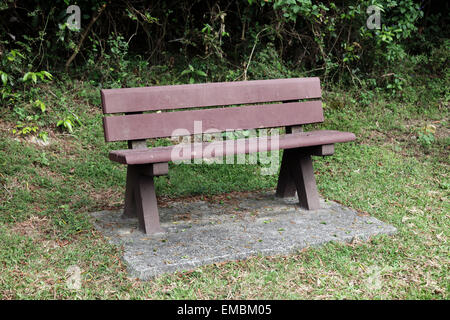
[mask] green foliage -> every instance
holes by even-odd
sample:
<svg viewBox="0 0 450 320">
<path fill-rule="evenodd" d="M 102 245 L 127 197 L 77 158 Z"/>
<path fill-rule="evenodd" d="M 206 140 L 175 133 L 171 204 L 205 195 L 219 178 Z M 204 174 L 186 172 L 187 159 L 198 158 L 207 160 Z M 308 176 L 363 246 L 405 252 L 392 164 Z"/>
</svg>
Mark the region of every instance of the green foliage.
<svg viewBox="0 0 450 320">
<path fill-rule="evenodd" d="M 40 100 L 39 99 L 34 102 L 34 107 L 38 108 L 43 114 L 46 110 L 46 107 L 44 103 Z"/>
<path fill-rule="evenodd" d="M 34 67 L 30 64 L 25 64 L 29 57 L 17 50 L 12 48 L 7 54 L 0 56 L 0 74 L 1 84 L 0 95 L 1 93 L 0 107 L 12 109 L 16 119 L 16 126 L 11 133 L 26 136 L 32 134 L 37 134 L 42 137 L 46 135 L 39 129 L 43 124 L 42 117 L 46 111 L 46 105 L 41 99 L 42 91 L 39 85 L 53 80 L 53 75 L 47 71 L 44 70 L 36 72 L 26 70 Z M 25 52 L 28 52 L 29 47 L 25 46 Z M 19 107 L 19 103 L 24 106 Z"/>
<path fill-rule="evenodd" d="M 180 73 L 180 76 L 185 76 L 185 75 L 189 77 L 189 83 L 191 84 L 195 83 L 197 77 L 207 77 L 207 74 L 203 71 L 195 69 L 192 65 L 189 64 L 188 68 L 184 70 Z"/>
<path fill-rule="evenodd" d="M 391 95 L 394 96 L 397 94 L 401 93 L 403 89 L 406 82 L 406 80 L 402 78 L 395 74 L 392 75 L 392 80 L 388 81 L 386 87 L 386 88 Z"/>
<path fill-rule="evenodd" d="M 74 128 L 76 125 L 81 126 L 82 124 L 78 116 L 74 114 L 72 114 L 65 116 L 65 117 L 57 122 L 57 127 L 61 127 L 62 128 L 70 133 L 72 133 L 74 132 Z"/>
<path fill-rule="evenodd" d="M 45 71 L 42 71 L 38 72 L 26 72 L 22 79 L 23 82 L 32 82 L 33 84 L 37 84 L 38 80 L 39 79 L 44 82 L 47 80 L 52 80 L 53 77 L 49 72 Z"/>
<path fill-rule="evenodd" d="M 12 132 L 15 133 L 13 134 L 17 133 L 20 135 L 24 135 L 24 136 L 29 134 L 36 133 L 38 129 L 38 127 L 36 126 L 28 126 L 23 123 L 19 122 L 18 123 L 15 130 L 14 128 Z"/>
<path fill-rule="evenodd" d="M 418 134 L 417 140 L 420 145 L 425 148 L 429 148 L 435 141 L 435 137 L 436 127 L 433 125 L 429 124 L 419 129 Z"/>
<path fill-rule="evenodd" d="M 21 93 L 16 90 L 21 87 L 20 81 L 21 77 L 23 80 L 23 73 L 22 66 L 25 60 L 25 56 L 17 50 L 13 49 L 6 54 L 3 54 L 0 58 L 0 75 L 2 84 L 1 91 L 1 101 L 0 103 L 2 107 L 9 106 L 16 102 L 21 97 Z"/>
<path fill-rule="evenodd" d="M 132 87 L 149 85 L 314 76 L 320 76 L 323 86 L 339 83 L 345 86 L 351 84 L 362 89 L 358 101 L 365 108 L 374 102 L 374 95 L 386 95 L 391 98 L 400 98 L 413 104 L 440 94 L 449 76 L 448 65 L 449 40 L 446 25 L 448 18 L 441 13 L 450 5 L 416 0 L 352 0 L 343 2 L 300 0 L 246 0 L 233 2 L 225 1 L 171 1 L 144 3 L 136 0 L 107 2 L 94 0 L 78 1 L 82 13 L 81 30 L 73 31 L 68 28 L 66 9 L 70 2 L 63 0 L 48 1 L 38 0 L 32 4 L 24 1 L 16 2 L 21 10 L 9 4 L 0 9 L 0 107 L 17 124 L 16 133 L 23 135 L 47 133 L 53 125 L 71 133 L 79 124 L 74 116 L 79 113 L 74 108 L 75 103 L 64 101 L 63 84 L 60 93 L 47 92 L 45 88 L 52 81 L 78 80 L 96 88 Z M 433 80 L 423 84 L 426 99 L 419 99 L 419 95 L 411 89 L 415 81 L 413 74 L 428 73 Z M 367 25 L 369 5 L 380 9 L 381 26 L 370 30 Z M 98 100 L 98 94 L 90 94 L 89 101 Z M 443 103 L 447 103 L 450 95 L 446 93 Z M 69 57 L 74 58 L 70 65 Z"/>
<path fill-rule="evenodd" d="M 31 111 L 29 107 L 28 109 L 15 106 L 13 110 L 18 119 L 16 123 L 15 129 L 12 130 L 12 133 L 24 136 L 37 133 L 39 137 L 45 136 L 44 131 L 39 131 L 40 126 L 42 126 L 42 116 L 46 110 L 45 104 L 41 100 L 37 100 L 30 104 L 32 105 Z"/>
<path fill-rule="evenodd" d="M 74 212 L 70 209 L 69 205 L 65 204 L 64 205 L 60 205 L 58 209 L 52 217 L 54 224 L 60 228 L 61 232 L 61 239 L 64 239 L 72 235 L 76 234 L 85 230 L 89 228 L 90 224 L 88 220 L 83 216 Z"/>
<path fill-rule="evenodd" d="M 95 81 L 104 83 L 108 86 L 115 87 L 119 87 L 122 85 L 127 83 L 127 78 L 131 76 L 130 68 L 130 62 L 128 58 L 128 44 L 122 35 L 117 35 L 111 34 L 108 38 L 104 46 L 100 42 L 99 40 L 93 40 L 92 45 L 92 49 L 89 53 L 89 56 L 86 65 L 89 71 L 89 77 Z"/>
<path fill-rule="evenodd" d="M 133 56 L 139 55 L 142 60 L 153 65 L 168 61 L 175 55 L 182 55 L 185 60 L 183 66 L 191 64 L 188 60 L 200 55 L 224 60 L 231 65 L 245 67 L 243 58 L 248 57 L 254 43 L 254 35 L 264 29 L 272 30 L 260 38 L 255 56 L 270 43 L 274 45 L 279 57 L 302 71 L 315 71 L 318 75 L 354 81 L 374 72 L 380 77 L 380 71 L 387 73 L 402 60 L 411 48 L 425 51 L 442 39 L 448 38 L 448 30 L 444 27 L 449 18 L 442 14 L 449 3 L 427 2 L 416 0 L 352 0 L 343 2 L 300 0 L 252 0 L 231 2 L 218 0 L 211 3 L 207 1 L 169 1 L 146 4 L 137 0 L 111 2 L 88 0 L 77 3 L 82 13 L 82 31 L 88 31 L 86 39 L 82 37 L 82 32 L 71 31 L 67 26 L 66 1 L 58 0 L 52 2 L 37 0 L 32 5 L 21 1 L 22 11 L 15 11 L 9 6 L 0 12 L 2 33 L 0 40 L 7 50 L 16 50 L 18 45 L 34 55 L 29 61 L 38 71 L 43 64 L 56 69 L 67 63 L 67 57 L 75 53 L 76 59 L 73 64 L 88 74 L 90 79 L 112 86 L 125 85 L 137 72 L 131 72 Z M 381 15 L 381 27 L 370 31 L 366 24 L 369 14 L 367 10 L 370 5 L 379 8 Z M 19 22 L 6 23 L 12 12 L 21 24 L 28 27 L 22 39 L 13 41 Z M 6 74 L 0 74 L 1 81 L 7 81 L 9 73 L 3 70 Z M 93 26 L 88 25 L 93 17 L 98 18 Z"/>
<path fill-rule="evenodd" d="M 42 141 L 47 142 L 48 140 L 48 132 L 46 131 L 40 131 L 38 135 L 38 139 L 39 137 Z"/>
<path fill-rule="evenodd" d="M 280 36 L 289 36 L 290 39 L 288 45 L 299 45 L 306 51 L 314 52 L 314 56 L 310 58 L 306 66 L 320 68 L 326 76 L 331 74 L 333 78 L 337 72 L 340 77 L 345 79 L 345 74 L 350 74 L 350 79 L 354 80 L 370 72 L 391 67 L 405 56 L 405 47 L 403 40 L 409 39 L 417 29 L 417 22 L 424 15 L 418 4 L 412 0 L 390 1 L 375 1 L 371 0 L 361 1 L 347 1 L 344 6 L 327 1 L 314 3 L 310 0 L 283 0 L 269 1 L 259 0 L 261 6 L 272 4 L 274 10 L 280 12 L 283 18 L 278 18 L 279 27 L 277 31 Z M 368 17 L 366 10 L 371 5 L 379 8 L 382 18 L 380 29 L 370 30 L 366 25 Z M 301 55 L 301 62 L 306 58 Z M 308 37 L 303 36 L 307 30 Z"/>
</svg>

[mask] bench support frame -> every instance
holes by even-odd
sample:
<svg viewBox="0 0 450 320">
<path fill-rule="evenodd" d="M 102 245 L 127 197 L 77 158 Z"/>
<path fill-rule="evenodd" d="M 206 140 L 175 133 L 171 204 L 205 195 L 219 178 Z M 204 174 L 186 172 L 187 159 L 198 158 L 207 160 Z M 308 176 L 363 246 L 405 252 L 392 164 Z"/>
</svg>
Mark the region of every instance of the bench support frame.
<svg viewBox="0 0 450 320">
<path fill-rule="evenodd" d="M 280 170 L 276 192 L 276 196 L 281 198 L 290 197 L 294 197 L 296 191 L 298 196 L 300 206 L 308 210 L 316 210 L 320 208 L 319 196 L 316 184 L 311 155 L 321 156 L 332 155 L 334 152 L 334 145 L 330 144 L 284 150 Z M 164 232 L 160 225 L 159 214 L 153 177 L 168 174 L 168 163 L 152 163 L 154 164 L 136 165 L 128 165 L 126 182 L 125 201 L 123 216 L 126 218 L 137 217 L 139 222 L 139 227 L 145 234 L 154 234 Z M 128 141 L 129 149 L 140 149 L 147 148 L 145 140 Z M 298 132 L 302 131 L 301 126 L 286 127 L 287 133 Z"/>
<path fill-rule="evenodd" d="M 127 172 L 124 210 L 123 215 L 125 218 L 136 217 L 138 218 L 140 230 L 147 234 L 154 234 L 164 232 L 160 225 L 159 215 L 154 183 L 154 177 L 157 176 L 168 174 L 168 163 L 153 163 L 155 164 L 137 165 L 127 165 Z M 130 149 L 143 149 L 147 148 L 146 140 L 135 140 L 127 142 Z"/>
<path fill-rule="evenodd" d="M 316 210 L 320 208 L 319 196 L 316 184 L 311 155 L 324 156 L 334 154 L 334 145 L 323 145 L 311 147 L 290 149 L 284 149 L 280 170 L 276 192 L 276 196 L 282 198 L 295 196 L 295 192 L 297 192 L 300 206 L 308 210 Z M 125 218 L 137 217 L 139 222 L 139 227 L 145 234 L 154 234 L 164 232 L 160 225 L 159 214 L 154 183 L 154 177 L 168 174 L 168 163 L 153 163 L 155 164 L 137 165 L 127 165 L 127 171 L 124 212 L 123 214 Z"/>
<path fill-rule="evenodd" d="M 308 210 L 315 210 L 320 208 L 319 196 L 315 179 L 311 155 L 318 155 L 322 156 L 334 154 L 334 145 L 321 145 L 323 146 L 289 149 L 284 150 L 280 170 L 276 192 L 276 196 L 282 198 L 295 196 L 295 192 L 297 191 L 300 206 Z"/>
<path fill-rule="evenodd" d="M 280 170 L 276 192 L 276 196 L 282 198 L 295 196 L 295 192 L 297 192 L 300 206 L 308 210 L 316 210 L 320 208 L 319 196 L 316 184 L 311 155 L 324 156 L 334 154 L 334 145 L 323 145 L 303 148 L 287 149 L 284 150 Z M 127 165 L 127 171 L 124 212 L 123 215 L 126 218 L 137 217 L 139 222 L 139 227 L 145 234 L 154 234 L 164 232 L 160 225 L 159 215 L 154 183 L 154 177 L 168 174 L 168 163 L 153 163 L 155 164 L 137 165 Z"/>
<path fill-rule="evenodd" d="M 155 163 L 157 164 L 141 165 L 128 165 L 127 172 L 124 213 L 123 214 L 125 218 L 133 217 L 137 217 L 139 222 L 139 227 L 144 233 L 149 234 L 161 233 L 163 230 L 160 225 L 154 182 L 154 176 L 164 175 L 168 173 L 168 163 Z"/>
</svg>

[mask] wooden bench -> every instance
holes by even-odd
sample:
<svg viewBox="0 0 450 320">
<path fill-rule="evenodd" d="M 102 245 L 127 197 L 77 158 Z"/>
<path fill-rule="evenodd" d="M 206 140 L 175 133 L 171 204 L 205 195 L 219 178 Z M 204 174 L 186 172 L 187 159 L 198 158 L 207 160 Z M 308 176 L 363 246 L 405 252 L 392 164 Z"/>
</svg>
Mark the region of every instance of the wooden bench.
<svg viewBox="0 0 450 320">
<path fill-rule="evenodd" d="M 320 78 L 294 78 L 287 79 L 163 86 L 101 90 L 103 114 L 112 114 L 103 118 L 105 140 L 109 142 L 118 141 L 128 141 L 128 149 L 111 151 L 109 155 L 110 160 L 127 165 L 127 170 L 124 215 L 128 217 L 137 216 L 140 229 L 147 234 L 163 232 L 160 224 L 154 185 L 154 177 L 168 174 L 168 162 L 173 161 L 172 153 L 175 146 L 147 148 L 146 139 L 169 137 L 173 136 L 177 129 L 183 128 L 186 133 L 194 134 L 195 121 L 202 121 L 202 132 L 222 132 L 232 130 L 238 130 L 285 127 L 285 134 L 279 134 L 275 147 L 271 144 L 264 150 L 254 141 L 262 138 L 242 139 L 241 148 L 222 148 L 223 152 L 217 152 L 209 156 L 218 157 L 277 149 L 284 149 L 276 192 L 278 197 L 292 197 L 297 190 L 300 205 L 309 210 L 319 209 L 319 198 L 311 159 L 312 155 L 324 156 L 334 154 L 334 143 L 353 141 L 355 137 L 354 133 L 326 130 L 303 132 L 300 125 L 324 122 L 321 98 Z M 201 149 L 193 148 L 191 152 L 183 152 L 182 159 L 207 158 Z M 205 148 L 210 143 L 226 143 L 221 141 L 199 144 Z M 178 110 L 192 108 L 196 110 Z"/>
</svg>

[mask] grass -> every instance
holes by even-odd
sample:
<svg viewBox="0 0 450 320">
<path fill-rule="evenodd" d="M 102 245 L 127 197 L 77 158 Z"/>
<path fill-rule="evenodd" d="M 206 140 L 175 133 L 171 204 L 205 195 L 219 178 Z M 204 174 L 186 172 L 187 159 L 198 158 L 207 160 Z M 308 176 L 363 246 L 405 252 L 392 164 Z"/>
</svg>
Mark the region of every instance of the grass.
<svg viewBox="0 0 450 320">
<path fill-rule="evenodd" d="M 378 236 L 367 242 L 346 244 L 331 243 L 321 248 L 309 248 L 289 256 L 264 257 L 258 256 L 247 260 L 204 266 L 193 271 L 162 276 L 146 283 L 129 278 L 120 259 L 121 249 L 110 245 L 92 226 L 86 213 L 103 209 L 121 208 L 124 189 L 125 167 L 107 160 L 108 150 L 125 146 L 119 143 L 106 145 L 103 140 L 98 92 L 81 84 L 74 84 L 64 107 L 75 109 L 84 126 L 75 128 L 74 134 L 62 133 L 54 127 L 49 128 L 50 146 L 40 146 L 22 138 L 16 140 L 11 132 L 14 122 L 5 115 L 0 122 L 0 299 L 307 299 L 448 299 L 449 285 L 449 175 L 449 147 L 448 102 L 440 96 L 421 97 L 428 89 L 424 88 L 401 99 L 375 95 L 367 101 L 367 97 L 357 92 L 348 92 L 335 88 L 325 95 L 325 123 L 313 127 L 353 131 L 358 137 L 357 142 L 338 145 L 334 156 L 316 159 L 314 163 L 320 192 L 323 196 L 369 214 L 396 227 L 399 234 L 390 237 Z M 171 165 L 169 177 L 156 178 L 159 199 L 197 195 L 212 198 L 223 193 L 274 188 L 277 177 L 259 175 L 259 166 L 229 165 Z M 431 123 L 436 127 L 435 140 L 429 145 L 421 145 L 416 138 L 422 127 Z M 68 289 L 67 282 L 71 265 L 81 269 L 82 284 L 79 290 Z M 57 99 L 65 90 L 56 84 L 52 89 L 56 98 L 49 97 L 49 109 L 57 112 Z"/>
</svg>

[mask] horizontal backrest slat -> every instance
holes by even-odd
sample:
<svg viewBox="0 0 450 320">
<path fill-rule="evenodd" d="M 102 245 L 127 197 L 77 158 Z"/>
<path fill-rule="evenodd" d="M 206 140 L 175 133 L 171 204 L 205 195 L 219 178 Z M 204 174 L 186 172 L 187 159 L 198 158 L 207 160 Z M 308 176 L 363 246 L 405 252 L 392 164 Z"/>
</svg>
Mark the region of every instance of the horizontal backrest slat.
<svg viewBox="0 0 450 320">
<path fill-rule="evenodd" d="M 254 105 L 235 107 L 219 108 L 143 114 L 108 116 L 104 117 L 105 141 L 114 141 L 133 140 L 162 137 L 179 136 L 192 134 L 219 132 L 231 130 L 265 128 L 306 124 L 310 123 L 323 122 L 323 114 L 321 101 L 306 101 L 274 104 Z"/>
<path fill-rule="evenodd" d="M 103 111 L 105 114 L 112 113 L 122 113 L 197 107 L 216 106 L 222 106 L 238 104 L 246 104 L 319 98 L 321 97 L 320 80 L 314 77 L 310 78 L 300 78 L 265 80 L 259 80 L 236 82 L 211 83 L 165 86 L 113 89 L 101 89 Z"/>
</svg>

